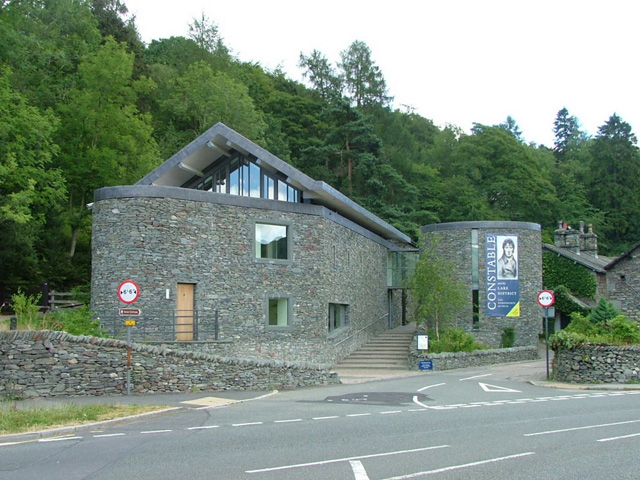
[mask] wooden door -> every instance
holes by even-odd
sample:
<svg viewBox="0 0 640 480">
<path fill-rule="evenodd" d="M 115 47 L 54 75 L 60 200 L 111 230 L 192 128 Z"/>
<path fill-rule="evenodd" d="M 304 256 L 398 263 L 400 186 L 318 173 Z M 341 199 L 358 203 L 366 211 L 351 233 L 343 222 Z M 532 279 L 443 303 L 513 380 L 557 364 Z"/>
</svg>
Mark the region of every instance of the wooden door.
<svg viewBox="0 0 640 480">
<path fill-rule="evenodd" d="M 195 284 L 184 284 L 180 283 L 177 287 L 176 323 L 176 341 L 190 341 L 194 340 L 194 298 Z"/>
</svg>

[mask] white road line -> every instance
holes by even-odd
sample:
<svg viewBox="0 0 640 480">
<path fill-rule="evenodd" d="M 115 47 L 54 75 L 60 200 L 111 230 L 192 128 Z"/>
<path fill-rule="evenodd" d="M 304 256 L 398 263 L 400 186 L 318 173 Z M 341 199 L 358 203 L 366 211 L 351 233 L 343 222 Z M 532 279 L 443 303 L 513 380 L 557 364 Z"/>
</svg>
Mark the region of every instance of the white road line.
<svg viewBox="0 0 640 480">
<path fill-rule="evenodd" d="M 599 442 L 604 442 L 630 438 L 640 436 L 640 433 L 634 433 L 636 434 L 632 434 L 614 437 L 607 438 L 596 440 Z"/>
<path fill-rule="evenodd" d="M 248 422 L 246 423 L 232 424 L 232 427 L 239 427 L 250 426 L 259 425 L 263 425 L 263 422 Z"/>
<path fill-rule="evenodd" d="M 274 421 L 274 423 L 285 423 L 302 422 L 303 420 L 299 418 L 297 419 L 279 420 Z"/>
<path fill-rule="evenodd" d="M 493 374 L 484 374 L 482 375 L 478 375 L 464 378 L 460 379 L 458 380 L 460 381 L 464 381 L 479 378 L 490 376 Z"/>
<path fill-rule="evenodd" d="M 424 471 L 411 474 L 391 477 L 384 480 L 405 480 L 422 476 L 446 472 L 483 465 L 486 464 L 519 458 L 535 454 L 535 452 L 527 452 L 524 453 L 501 457 L 458 465 L 428 471 Z"/>
<path fill-rule="evenodd" d="M 204 426 L 190 427 L 186 429 L 188 430 L 196 430 L 215 429 L 220 427 L 217 425 L 213 425 L 209 426 Z"/>
<path fill-rule="evenodd" d="M 430 388 L 441 386 L 446 384 L 444 383 L 441 383 L 437 384 L 426 386 L 416 391 L 421 392 Z"/>
<path fill-rule="evenodd" d="M 371 416 L 371 413 L 360 413 L 358 414 L 349 414 L 345 416 L 347 417 L 356 417 Z"/>
<path fill-rule="evenodd" d="M 550 434 L 561 433 L 573 431 L 583 430 L 596 428 L 600 428 L 613 426 L 636 423 L 640 422 L 640 420 L 631 420 L 629 421 L 617 422 L 613 423 L 592 425 L 562 429 L 524 434 L 525 437 L 530 436 L 536 436 Z"/>
<path fill-rule="evenodd" d="M 403 450 L 383 453 L 349 457 L 313 462 L 280 466 L 261 469 L 249 470 L 244 472 L 250 474 L 255 473 L 261 473 L 307 467 L 312 466 L 317 466 L 356 460 L 372 458 L 376 458 L 395 455 L 421 452 L 451 447 L 449 445 L 440 445 L 435 446 L 406 450 Z"/>
<path fill-rule="evenodd" d="M 521 391 L 504 387 L 487 384 L 480 382 L 478 382 L 479 386 L 486 392 L 509 393 L 522 393 Z"/>
<path fill-rule="evenodd" d="M 72 437 L 60 437 L 44 439 L 39 439 L 38 442 L 41 443 L 57 442 L 61 441 L 76 440 L 80 440 L 84 438 L 80 436 L 74 436 Z"/>
<path fill-rule="evenodd" d="M 165 433 L 169 433 L 173 431 L 168 429 L 166 430 L 159 430 L 149 431 L 145 431 L 139 432 L 142 434 L 154 434 Z"/>
<path fill-rule="evenodd" d="M 92 437 L 97 438 L 104 438 L 115 437 L 124 436 L 127 434 L 123 433 L 115 433 L 113 434 L 97 434 Z"/>
<path fill-rule="evenodd" d="M 356 460 L 350 462 L 355 478 L 355 480 L 370 480 L 364 467 L 360 461 Z"/>
<path fill-rule="evenodd" d="M 379 413 L 383 415 L 390 414 L 395 414 L 402 413 L 402 411 L 401 410 L 398 410 L 394 411 L 384 411 Z"/>
<path fill-rule="evenodd" d="M 311 419 L 316 420 L 321 420 L 336 419 L 341 418 L 338 416 L 327 416 L 323 417 L 314 417 Z"/>
</svg>

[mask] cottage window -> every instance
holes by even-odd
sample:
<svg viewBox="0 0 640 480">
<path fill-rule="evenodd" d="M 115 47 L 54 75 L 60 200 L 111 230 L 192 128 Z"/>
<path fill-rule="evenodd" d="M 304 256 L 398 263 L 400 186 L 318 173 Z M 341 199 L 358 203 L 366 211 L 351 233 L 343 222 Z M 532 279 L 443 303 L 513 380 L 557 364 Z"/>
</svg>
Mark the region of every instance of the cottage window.
<svg viewBox="0 0 640 480">
<path fill-rule="evenodd" d="M 280 225 L 261 223 L 255 223 L 255 256 L 257 259 L 276 260 L 288 260 L 290 255 L 289 240 L 289 227 L 286 225 Z"/>
<path fill-rule="evenodd" d="M 287 327 L 291 325 L 290 319 L 291 315 L 290 306 L 290 299 L 286 297 L 277 297 L 275 298 L 268 298 L 267 307 L 267 326 L 271 328 L 276 328 Z"/>
<path fill-rule="evenodd" d="M 334 331 L 347 326 L 349 322 L 348 321 L 348 305 L 333 303 L 329 303 L 328 322 L 328 330 L 330 333 Z"/>
</svg>

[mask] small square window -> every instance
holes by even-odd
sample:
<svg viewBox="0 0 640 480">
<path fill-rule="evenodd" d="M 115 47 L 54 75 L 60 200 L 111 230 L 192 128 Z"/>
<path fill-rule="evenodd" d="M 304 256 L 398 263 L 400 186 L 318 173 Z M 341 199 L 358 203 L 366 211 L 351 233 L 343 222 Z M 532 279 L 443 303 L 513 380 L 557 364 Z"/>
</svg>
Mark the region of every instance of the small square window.
<svg viewBox="0 0 640 480">
<path fill-rule="evenodd" d="M 328 331 L 332 332 L 338 329 L 346 327 L 348 324 L 348 305 L 331 303 L 329 304 L 328 321 Z"/>
<path fill-rule="evenodd" d="M 289 260 L 289 227 L 285 225 L 278 225 L 259 223 L 255 223 L 255 257 L 259 259 L 282 260 Z"/>
<path fill-rule="evenodd" d="M 290 326 L 290 299 L 279 297 L 277 298 L 269 298 L 267 302 L 267 325 L 272 328 L 285 327 Z"/>
</svg>

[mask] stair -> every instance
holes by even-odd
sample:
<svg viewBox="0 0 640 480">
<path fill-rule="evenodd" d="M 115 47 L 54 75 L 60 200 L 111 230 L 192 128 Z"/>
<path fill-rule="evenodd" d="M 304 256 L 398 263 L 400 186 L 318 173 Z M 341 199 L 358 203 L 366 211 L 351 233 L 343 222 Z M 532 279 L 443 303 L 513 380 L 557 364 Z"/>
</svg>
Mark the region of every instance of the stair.
<svg viewBox="0 0 640 480">
<path fill-rule="evenodd" d="M 415 324 L 401 327 L 387 331 L 373 339 L 335 365 L 334 370 L 352 370 L 356 369 L 373 370 L 409 370 L 408 361 L 408 355 L 409 347 L 414 338 Z"/>
</svg>

